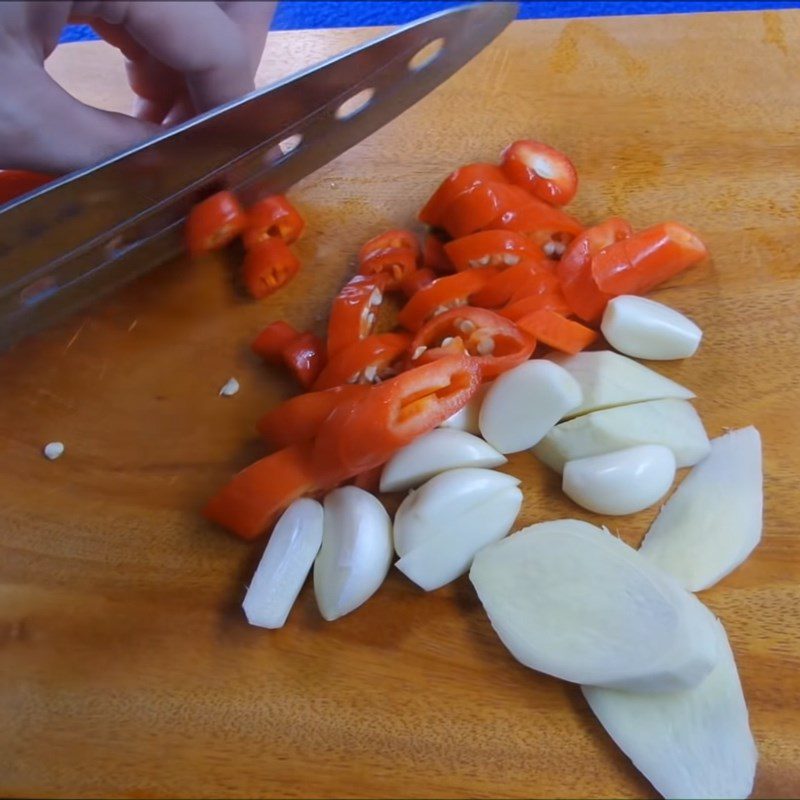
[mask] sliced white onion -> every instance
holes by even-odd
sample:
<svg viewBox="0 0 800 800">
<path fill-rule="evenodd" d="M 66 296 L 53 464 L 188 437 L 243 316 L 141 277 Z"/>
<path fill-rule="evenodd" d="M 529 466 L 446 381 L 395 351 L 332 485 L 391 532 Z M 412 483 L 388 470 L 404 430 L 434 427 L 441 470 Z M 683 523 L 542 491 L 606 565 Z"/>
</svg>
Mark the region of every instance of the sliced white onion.
<svg viewBox="0 0 800 800">
<path fill-rule="evenodd" d="M 392 558 L 392 531 L 390 518 L 383 506 L 373 495 L 357 487 L 350 486 L 337 489 L 328 494 L 324 501 L 324 522 L 322 544 L 314 565 L 314 588 L 318 606 L 323 617 L 330 622 L 361 606 L 382 584 L 390 567 Z"/>
<path fill-rule="evenodd" d="M 522 503 L 522 493 L 518 487 L 519 480 L 511 476 L 483 469 L 464 468 L 443 473 L 433 478 L 403 501 L 395 517 L 395 548 L 400 558 L 396 566 L 413 581 L 426 590 L 437 589 L 468 571 L 474 556 L 483 546 L 506 535 L 513 525 Z"/>
<path fill-rule="evenodd" d="M 577 416 L 601 409 L 645 401 L 669 398 L 690 399 L 696 396 L 690 390 L 635 361 L 617 353 L 607 350 L 582 352 L 574 355 L 553 355 L 552 360 L 568 371 L 580 385 L 583 397 L 582 403 L 567 416 Z"/>
<path fill-rule="evenodd" d="M 608 304 L 602 318 L 601 329 L 608 343 L 620 352 L 630 356 L 654 360 L 682 359 L 695 355 L 702 338 L 702 330 L 692 321 L 677 311 L 660 303 L 639 296 L 626 295 L 613 298 Z"/>
<path fill-rule="evenodd" d="M 723 627 L 717 620 L 713 620 L 718 639 L 719 654 L 717 665 L 697 687 L 670 693 L 639 693 L 584 686 L 583 692 L 592 710 L 611 737 L 660 794 L 666 799 L 691 798 L 747 798 L 752 791 L 758 755 L 749 724 L 749 717 L 733 653 Z"/>
<path fill-rule="evenodd" d="M 300 499 L 290 505 L 276 524 L 248 588 L 243 603 L 244 612 L 251 625 L 274 629 L 283 626 L 308 574 L 320 548 L 323 532 L 323 507 L 312 499 Z"/>
<path fill-rule="evenodd" d="M 642 445 L 597 456 L 592 456 L 567 462 L 563 472 L 562 488 L 566 495 L 580 506 L 596 513 L 614 515 L 623 515 L 635 513 L 652 505 L 666 495 L 675 477 L 675 457 L 670 449 L 661 445 Z"/>
<path fill-rule="evenodd" d="M 525 362 L 499 376 L 487 391 L 480 410 L 479 423 L 482 436 L 502 453 L 512 453 L 527 449 L 537 444 L 557 422 L 570 411 L 580 405 L 582 400 L 581 389 L 577 382 L 566 370 L 550 361 L 541 358 Z"/>
<path fill-rule="evenodd" d="M 709 441 L 697 412 L 688 401 L 673 399 L 664 399 L 645 402 L 601 410 L 563 422 L 553 428 L 534 449 L 535 455 L 557 472 L 562 472 L 567 461 L 593 456 L 644 444 L 660 444 L 672 450 L 678 468 L 695 465 L 709 453 Z"/>
<path fill-rule="evenodd" d="M 716 634 L 701 604 L 669 576 L 656 569 L 631 548 L 605 530 L 575 519 L 536 524 L 481 550 L 474 559 L 470 577 L 496 632 L 515 658 L 527 666 L 572 682 L 640 691 L 670 691 L 697 685 L 711 670 L 717 659 Z"/>
<path fill-rule="evenodd" d="M 493 468 L 505 464 L 507 459 L 481 438 L 461 430 L 441 428 L 432 431 L 420 437 L 394 455 L 385 466 L 381 475 L 380 490 L 384 492 L 401 491 L 417 486 L 441 472 L 462 467 L 472 467 Z"/>
<path fill-rule="evenodd" d="M 443 428 L 450 428 L 464 431 L 476 435 L 480 435 L 479 418 L 480 409 L 484 398 L 491 384 L 491 382 L 482 384 L 470 399 L 465 406 L 440 425 Z"/>
<path fill-rule="evenodd" d="M 657 566 L 673 575 L 689 590 L 698 591 L 711 587 L 743 562 L 760 541 L 762 532 L 763 487 L 761 441 L 758 431 L 753 426 L 731 432 L 712 440 L 710 455 L 692 470 L 665 505 L 649 530 L 640 548 L 641 554 Z"/>
</svg>

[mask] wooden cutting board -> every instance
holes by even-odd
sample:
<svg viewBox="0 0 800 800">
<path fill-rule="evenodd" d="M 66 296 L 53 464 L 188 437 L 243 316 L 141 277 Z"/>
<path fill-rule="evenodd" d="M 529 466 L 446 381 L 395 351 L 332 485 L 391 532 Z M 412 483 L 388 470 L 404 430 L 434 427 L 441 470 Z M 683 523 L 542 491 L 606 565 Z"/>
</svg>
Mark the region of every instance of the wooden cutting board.
<svg viewBox="0 0 800 800">
<path fill-rule="evenodd" d="M 573 211 L 587 223 L 620 213 L 639 226 L 675 217 L 700 231 L 714 258 L 657 294 L 698 321 L 707 334 L 698 356 L 659 369 L 694 389 L 709 433 L 755 423 L 765 439 L 765 539 L 749 562 L 701 598 L 723 619 L 737 656 L 761 756 L 755 795 L 794 798 L 800 793 L 800 539 L 799 304 L 800 129 L 800 13 L 768 13 L 519 22 L 446 85 L 389 126 L 303 182 L 292 194 L 310 223 L 299 247 L 305 270 L 289 289 L 261 304 L 241 300 L 232 289 L 229 262 L 171 263 L 86 312 L 0 356 L 0 793 L 5 796 L 651 797 L 653 792 L 593 719 L 577 688 L 525 669 L 500 646 L 466 579 L 426 595 L 395 572 L 363 608 L 332 625 L 321 621 L 307 586 L 285 628 L 274 633 L 246 626 L 239 603 L 262 546 L 238 543 L 199 518 L 199 506 L 232 472 L 263 453 L 252 432 L 256 417 L 293 387 L 249 355 L 248 342 L 263 324 L 279 318 L 322 330 L 330 299 L 349 271 L 357 244 L 386 227 L 412 224 L 415 211 L 444 174 L 459 163 L 495 159 L 504 143 L 530 135 L 566 150 L 578 165 L 582 186 Z M 52 73 L 85 100 L 124 111 L 130 99 L 117 56 L 100 43 L 60 47 L 50 62 Z M 259 76 L 265 82 L 374 35 L 364 29 L 273 34 Z M 507 469 L 524 480 L 526 498 L 520 525 L 565 515 L 593 519 L 560 495 L 557 478 L 523 453 Z M 631 543 L 639 542 L 653 511 L 604 521 Z M 65 456 L 48 463 L 40 450 L 51 439 L 66 443 Z M 242 383 L 238 396 L 220 399 L 218 389 L 232 375 Z"/>
</svg>

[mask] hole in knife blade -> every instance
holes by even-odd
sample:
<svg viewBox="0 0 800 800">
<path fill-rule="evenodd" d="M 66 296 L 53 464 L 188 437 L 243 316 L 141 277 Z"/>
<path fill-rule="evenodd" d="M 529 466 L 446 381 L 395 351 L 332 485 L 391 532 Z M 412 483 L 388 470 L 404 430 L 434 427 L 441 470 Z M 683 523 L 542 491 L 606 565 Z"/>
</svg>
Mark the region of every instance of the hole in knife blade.
<svg viewBox="0 0 800 800">
<path fill-rule="evenodd" d="M 295 150 L 299 146 L 303 139 L 302 134 L 293 134 L 280 142 L 277 146 L 278 150 L 284 155 L 285 155 Z"/>
<path fill-rule="evenodd" d="M 417 52 L 410 60 L 408 64 L 408 68 L 413 71 L 417 71 L 426 67 L 430 64 L 438 57 L 442 50 L 444 45 L 444 38 L 438 38 L 431 41 Z"/>
<path fill-rule="evenodd" d="M 335 115 L 337 119 L 344 120 L 353 117 L 364 109 L 371 101 L 375 93 L 375 88 L 367 88 L 358 92 L 343 102 L 336 110 Z"/>
<path fill-rule="evenodd" d="M 50 275 L 33 282 L 23 289 L 19 294 L 19 301 L 22 306 L 32 306 L 40 302 L 50 296 L 58 289 L 58 285 L 54 276 Z"/>
</svg>

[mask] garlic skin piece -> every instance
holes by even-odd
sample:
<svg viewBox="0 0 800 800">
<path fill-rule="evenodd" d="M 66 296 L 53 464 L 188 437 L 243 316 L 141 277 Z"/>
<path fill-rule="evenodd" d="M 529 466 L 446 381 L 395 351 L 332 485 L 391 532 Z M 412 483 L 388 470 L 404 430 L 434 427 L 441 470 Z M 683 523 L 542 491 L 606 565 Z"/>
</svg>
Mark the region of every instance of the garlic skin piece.
<svg viewBox="0 0 800 800">
<path fill-rule="evenodd" d="M 614 298 L 608 303 L 601 322 L 601 331 L 611 346 L 621 353 L 634 357 L 652 360 L 668 360 L 688 358 L 694 355 L 700 344 L 703 334 L 701 329 L 691 320 L 679 312 L 665 305 L 646 298 L 630 295 L 623 295 Z"/>
<path fill-rule="evenodd" d="M 486 394 L 493 382 L 489 382 L 480 385 L 474 394 L 461 410 L 454 414 L 439 426 L 441 428 L 449 428 L 463 431 L 480 436 L 479 415 L 482 404 Z"/>
<path fill-rule="evenodd" d="M 562 489 L 567 496 L 583 508 L 599 514 L 624 515 L 635 513 L 652 505 L 665 496 L 673 482 L 676 470 L 675 457 L 670 449 L 661 445 L 642 445 L 605 454 L 570 461 L 566 463 L 563 472 Z"/>
<path fill-rule="evenodd" d="M 305 498 L 296 501 L 287 508 L 276 524 L 247 590 L 242 606 L 248 621 L 251 625 L 272 629 L 282 628 L 310 571 L 321 545 L 323 532 L 323 509 L 321 503 Z"/>
<path fill-rule="evenodd" d="M 326 620 L 332 621 L 356 609 L 375 593 L 383 582 L 391 565 L 392 555 L 392 527 L 390 518 L 380 501 L 368 492 L 353 486 L 346 486 L 334 490 L 325 497 L 322 544 L 314 564 L 314 589 L 319 610 Z"/>
<path fill-rule="evenodd" d="M 752 790 L 758 758 L 756 746 L 750 729 L 748 712 L 732 650 L 723 626 L 705 609 L 717 632 L 719 645 L 718 662 L 710 674 L 696 687 L 669 693 L 638 693 L 583 686 L 583 693 L 594 714 L 618 746 L 664 798 L 748 798 Z"/>
<path fill-rule="evenodd" d="M 54 441 L 46 444 L 43 448 L 43 454 L 48 460 L 52 461 L 61 457 L 65 451 L 65 445 L 59 441 Z"/>
<path fill-rule="evenodd" d="M 494 468 L 506 463 L 507 459 L 482 439 L 467 432 L 454 429 L 441 428 L 430 431 L 400 450 L 388 461 L 383 470 L 380 482 L 380 492 L 402 491 L 420 485 L 441 472 L 462 467 Z"/>
<path fill-rule="evenodd" d="M 712 440 L 710 454 L 688 474 L 661 510 L 644 538 L 639 552 L 658 567 L 674 576 L 686 589 L 700 591 L 711 587 L 745 561 L 760 541 L 762 533 L 763 493 L 761 438 L 756 428 L 752 426 L 733 431 Z"/>
<path fill-rule="evenodd" d="M 482 436 L 500 452 L 505 454 L 518 452 L 534 446 L 549 432 L 560 419 L 582 403 L 582 393 L 579 384 L 565 369 L 549 360 L 535 359 L 523 363 L 499 376 L 486 393 L 479 415 L 479 425 Z"/>
<path fill-rule="evenodd" d="M 220 389 L 218 394 L 222 397 L 230 397 L 236 395 L 240 389 L 240 384 L 236 378 L 231 377 Z"/>
<path fill-rule="evenodd" d="M 574 355 L 552 355 L 551 360 L 568 371 L 581 387 L 583 402 L 566 416 L 574 417 L 602 409 L 653 400 L 671 398 L 688 400 L 696 397 L 693 392 L 634 360 L 609 350 L 580 352 Z"/>
<path fill-rule="evenodd" d="M 510 531 L 519 512 L 523 500 L 518 479 L 505 474 L 477 468 L 463 468 L 439 474 L 416 491 L 412 491 L 399 508 L 394 521 L 395 548 L 400 558 L 396 565 L 399 570 L 424 589 L 429 591 L 441 587 L 468 571 L 475 555 L 484 546 L 503 537 Z"/>
<path fill-rule="evenodd" d="M 672 450 L 678 468 L 692 466 L 705 458 L 710 449 L 709 441 L 699 416 L 693 406 L 685 400 L 665 399 L 644 402 L 596 411 L 561 423 L 554 427 L 532 451 L 538 458 L 557 472 L 562 472 L 565 464 L 570 461 L 645 444 L 661 444 Z"/>
</svg>

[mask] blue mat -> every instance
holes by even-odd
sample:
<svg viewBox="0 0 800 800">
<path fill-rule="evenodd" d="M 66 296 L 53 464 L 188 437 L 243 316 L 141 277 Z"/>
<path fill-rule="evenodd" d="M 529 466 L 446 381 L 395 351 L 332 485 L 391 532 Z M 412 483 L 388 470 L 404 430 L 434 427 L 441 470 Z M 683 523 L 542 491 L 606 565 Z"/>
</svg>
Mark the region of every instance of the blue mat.
<svg viewBox="0 0 800 800">
<path fill-rule="evenodd" d="M 273 26 L 274 30 L 292 30 L 306 28 L 346 27 L 401 24 L 434 12 L 464 4 L 460 2 L 407 1 L 403 2 L 342 2 L 294 0 L 284 0 L 278 7 Z M 701 0 L 694 2 L 685 0 L 676 2 L 521 2 L 520 19 L 680 13 L 696 12 L 800 8 L 800 0 L 752 0 L 705 2 Z M 89 40 L 97 38 L 90 26 L 67 26 L 61 38 L 61 42 Z"/>
</svg>

